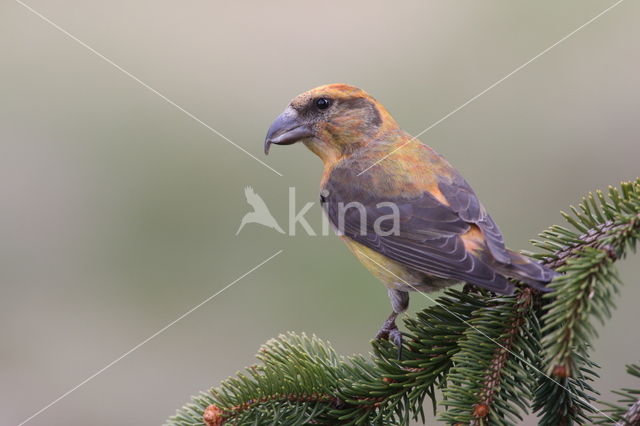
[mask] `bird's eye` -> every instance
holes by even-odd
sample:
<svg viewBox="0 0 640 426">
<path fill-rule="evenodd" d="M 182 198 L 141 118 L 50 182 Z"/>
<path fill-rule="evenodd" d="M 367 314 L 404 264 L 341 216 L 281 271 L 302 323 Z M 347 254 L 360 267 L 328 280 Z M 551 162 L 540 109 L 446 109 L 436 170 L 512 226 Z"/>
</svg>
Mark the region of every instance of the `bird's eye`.
<svg viewBox="0 0 640 426">
<path fill-rule="evenodd" d="M 327 109 L 330 106 L 331 102 L 329 99 L 325 98 L 319 98 L 315 100 L 315 104 L 318 109 L 323 110 Z"/>
</svg>

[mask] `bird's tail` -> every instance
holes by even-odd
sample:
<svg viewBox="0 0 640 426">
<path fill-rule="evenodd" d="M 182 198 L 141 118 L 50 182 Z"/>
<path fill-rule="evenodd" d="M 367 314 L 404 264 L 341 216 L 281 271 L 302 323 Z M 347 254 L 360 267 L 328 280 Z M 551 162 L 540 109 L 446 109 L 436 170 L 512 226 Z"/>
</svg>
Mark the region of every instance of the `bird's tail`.
<svg viewBox="0 0 640 426">
<path fill-rule="evenodd" d="M 541 291 L 548 292 L 552 290 L 545 285 L 552 281 L 554 277 L 558 275 L 555 271 L 542 265 L 527 257 L 511 250 L 507 250 L 511 260 L 511 264 L 501 264 L 498 269 L 503 275 L 523 282 L 531 287 Z"/>
<path fill-rule="evenodd" d="M 246 214 L 242 219 L 241 223 L 235 235 L 237 236 L 246 224 Z"/>
</svg>

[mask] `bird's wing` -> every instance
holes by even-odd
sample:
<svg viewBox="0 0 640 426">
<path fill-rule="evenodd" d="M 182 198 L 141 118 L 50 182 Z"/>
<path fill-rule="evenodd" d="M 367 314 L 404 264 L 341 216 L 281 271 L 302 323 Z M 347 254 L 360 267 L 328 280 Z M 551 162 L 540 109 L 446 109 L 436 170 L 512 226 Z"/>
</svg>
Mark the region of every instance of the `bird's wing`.
<svg viewBox="0 0 640 426">
<path fill-rule="evenodd" d="M 269 211 L 263 199 L 255 192 L 251 186 L 247 186 L 245 189 L 245 194 L 248 204 L 252 206 L 256 212 L 260 212 Z"/>
<path fill-rule="evenodd" d="M 513 286 L 491 266 L 494 259 L 486 248 L 490 237 L 494 239 L 493 244 L 499 247 L 502 240 L 499 232 L 468 186 L 452 183 L 441 183 L 441 191 L 451 205 L 446 205 L 428 191 L 412 196 L 379 196 L 375 188 L 365 185 L 358 185 L 357 178 L 349 168 L 336 168 L 326 183 L 322 199 L 324 208 L 333 224 L 348 237 L 408 267 L 431 275 L 473 283 L 499 293 L 511 293 Z M 386 236 L 392 230 L 393 220 L 381 220 L 394 212 L 385 202 L 395 203 L 399 212 L 399 225 L 396 232 Z M 365 215 L 355 208 L 344 208 L 351 202 L 362 204 Z"/>
<path fill-rule="evenodd" d="M 439 177 L 438 187 L 448 203 L 450 208 L 463 220 L 468 223 L 476 224 L 480 229 L 485 239 L 492 256 L 499 262 L 507 264 L 511 263 L 511 258 L 506 249 L 503 237 L 495 222 L 488 214 L 467 182 L 457 171 L 453 170 L 449 176 L 443 176 Z"/>
</svg>

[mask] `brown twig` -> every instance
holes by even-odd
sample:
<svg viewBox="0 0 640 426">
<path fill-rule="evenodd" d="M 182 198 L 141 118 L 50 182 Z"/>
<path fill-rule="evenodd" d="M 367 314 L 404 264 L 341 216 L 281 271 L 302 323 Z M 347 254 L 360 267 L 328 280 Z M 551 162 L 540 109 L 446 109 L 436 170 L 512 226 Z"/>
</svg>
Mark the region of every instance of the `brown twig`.
<svg viewBox="0 0 640 426">
<path fill-rule="evenodd" d="M 267 396 L 257 399 L 251 400 L 239 405 L 224 409 L 211 404 L 205 411 L 203 417 L 204 421 L 207 426 L 220 426 L 225 422 L 247 410 L 258 405 L 270 402 L 314 402 L 325 403 L 336 406 L 342 402 L 337 398 L 327 394 L 315 393 L 307 395 L 287 394 L 281 394 L 277 393 L 272 395 Z"/>
<path fill-rule="evenodd" d="M 619 421 L 615 423 L 615 426 L 640 426 L 640 400 L 638 400 L 629 408 L 623 417 Z"/>
<path fill-rule="evenodd" d="M 580 251 L 586 247 L 598 248 L 607 250 L 611 257 L 615 258 L 616 254 L 612 247 L 606 247 L 600 239 L 607 234 L 612 234 L 621 230 L 625 231 L 622 234 L 633 231 L 636 227 L 640 227 L 640 213 L 629 220 L 629 223 L 616 223 L 610 220 L 594 228 L 590 229 L 584 234 L 579 237 L 580 242 L 573 244 L 555 252 L 556 253 L 541 262 L 555 270 L 566 263 L 568 259 L 573 257 Z"/>
<path fill-rule="evenodd" d="M 500 341 L 487 372 L 484 384 L 479 394 L 479 402 L 473 407 L 473 414 L 476 420 L 472 421 L 471 425 L 478 425 L 478 420 L 487 416 L 490 412 L 491 408 L 496 392 L 498 392 L 503 369 L 511 353 L 511 349 L 525 321 L 526 312 L 532 303 L 532 299 L 533 289 L 526 287 L 517 296 L 514 308 L 515 315 L 512 319 L 507 329 L 504 337 Z"/>
</svg>

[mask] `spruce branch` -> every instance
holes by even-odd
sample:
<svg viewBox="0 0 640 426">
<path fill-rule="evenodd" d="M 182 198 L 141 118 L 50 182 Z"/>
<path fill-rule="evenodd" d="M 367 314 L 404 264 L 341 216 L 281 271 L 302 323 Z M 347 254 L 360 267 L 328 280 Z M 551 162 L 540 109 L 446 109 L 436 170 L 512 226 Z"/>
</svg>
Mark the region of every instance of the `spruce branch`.
<svg viewBox="0 0 640 426">
<path fill-rule="evenodd" d="M 616 420 L 615 426 L 640 426 L 640 387 L 635 389 L 625 388 L 612 392 L 620 397 L 616 403 L 612 403 L 600 401 L 605 407 L 602 411 L 608 415 L 607 417 L 600 415 L 593 418 L 594 424 L 611 424 L 609 417 Z M 640 380 L 640 364 L 632 364 L 626 366 L 627 373 Z"/>
<path fill-rule="evenodd" d="M 486 299 L 455 290 L 447 290 L 437 303 L 417 314 L 416 319 L 409 318 L 404 321 L 408 331 L 405 336 L 404 359 L 397 362 L 397 348 L 386 341 L 374 341 L 374 360 L 375 368 L 370 376 L 344 381 L 338 392 L 339 397 L 346 403 L 341 409 L 335 411 L 336 417 L 344 424 L 379 424 L 404 424 L 408 415 L 415 419 L 424 419 L 423 402 L 428 395 L 435 407 L 436 402 L 435 389 L 443 387 L 445 378 L 452 365 L 452 358 L 459 350 L 458 342 L 466 330 L 473 313 L 487 307 Z M 399 412 L 382 423 L 385 414 L 398 407 L 405 407 L 404 412 Z M 361 399 L 364 394 L 367 398 Z"/>
<path fill-rule="evenodd" d="M 346 377 L 350 374 L 357 373 L 354 369 L 348 369 L 345 358 L 338 355 L 328 344 L 315 337 L 299 336 L 290 333 L 271 340 L 262 346 L 256 356 L 263 364 L 248 367 L 245 371 L 224 381 L 219 388 L 199 395 L 173 417 L 170 424 L 191 425 L 203 425 L 203 412 L 208 414 L 207 422 L 212 425 L 221 424 L 247 425 L 256 424 L 303 424 L 313 419 L 320 418 L 333 406 L 339 405 L 340 401 L 334 396 L 338 377 Z M 353 358 L 353 364 L 358 365 L 358 358 Z"/>
<path fill-rule="evenodd" d="M 596 390 L 590 385 L 598 376 L 595 370 L 599 367 L 587 358 L 585 352 L 576 353 L 577 362 L 572 377 L 557 377 L 542 375 L 538 375 L 538 383 L 532 404 L 533 411 L 539 415 L 538 426 L 566 426 L 576 424 L 590 424 L 590 416 L 598 411 L 594 406 Z M 545 367 L 542 363 L 539 368 L 543 371 Z"/>
<path fill-rule="evenodd" d="M 603 322 L 610 316 L 619 286 L 614 263 L 634 248 L 640 236 L 640 180 L 609 189 L 607 196 L 600 192 L 589 194 L 570 214 L 563 214 L 570 227 L 553 226 L 541 234 L 542 240 L 534 243 L 545 251 L 532 256 L 562 273 L 551 285 L 556 291 L 543 296 L 525 287 L 519 287 L 514 297 L 497 296 L 482 290 L 464 291 L 447 289 L 432 306 L 405 320 L 406 331 L 402 361 L 397 360 L 397 349 L 387 341 L 373 341 L 373 356 L 341 357 L 328 344 L 314 337 L 286 334 L 267 342 L 258 353 L 259 364 L 223 382 L 219 387 L 197 396 L 168 421 L 167 425 L 336 425 L 407 425 L 411 419 L 424 421 L 423 400 L 429 398 L 440 419 L 450 424 L 515 425 L 530 408 L 538 414 L 541 426 L 551 426 L 610 421 L 605 416 L 596 418 L 593 403 L 597 392 L 592 386 L 597 367 L 589 358 L 589 350 L 596 335 L 593 320 Z M 626 390 L 617 392 L 624 398 L 617 405 L 607 404 L 606 414 L 620 422 L 634 423 L 638 414 L 640 392 Z M 444 400 L 437 402 L 439 391 Z"/>
<path fill-rule="evenodd" d="M 633 404 L 616 424 L 615 426 L 636 426 L 640 425 L 640 399 Z"/>
<path fill-rule="evenodd" d="M 536 245 L 547 250 L 556 250 L 555 254 L 548 257 L 547 262 L 554 265 L 562 274 L 550 286 L 557 291 L 544 296 L 549 301 L 543 318 L 543 345 L 550 373 L 557 377 L 569 377 L 575 368 L 575 349 L 589 344 L 598 335 L 589 318 L 594 315 L 602 325 L 610 317 L 613 306 L 613 295 L 619 291 L 619 280 L 612 263 L 626 255 L 628 247 L 634 249 L 640 234 L 640 183 L 623 183 L 621 191 L 610 187 L 608 201 L 601 192 L 587 195 L 577 209 L 573 207 L 574 217 L 565 214 L 565 218 L 576 228 L 577 232 L 563 227 L 553 227 L 541 234 L 547 241 Z"/>
<path fill-rule="evenodd" d="M 493 297 L 487 300 L 489 308 L 476 311 L 459 345 L 461 349 L 453 358 L 454 366 L 447 377 L 448 385 L 444 392 L 443 405 L 447 408 L 440 418 L 446 422 L 476 425 L 513 425 L 522 419 L 522 411 L 526 413 L 531 390 L 534 386 L 532 366 L 536 363 L 537 352 L 536 347 L 538 326 L 532 312 L 532 290 L 527 288 L 518 291 L 517 297 Z"/>
<path fill-rule="evenodd" d="M 550 285 L 557 291 L 544 296 L 546 303 L 542 317 L 543 370 L 549 373 L 550 377 L 540 376 L 533 404 L 534 410 L 541 415 L 540 425 L 551 426 L 586 422 L 595 411 L 593 404 L 596 392 L 591 383 L 597 376 L 596 365 L 589 360 L 588 352 L 591 342 L 598 335 L 590 319 L 596 317 L 602 325 L 609 316 L 613 307 L 613 297 L 618 291 L 619 280 L 613 263 L 627 254 L 629 247 L 633 250 L 640 235 L 640 180 L 629 183 L 623 183 L 620 190 L 610 187 L 607 198 L 601 191 L 588 194 L 577 208 L 572 206 L 573 215 L 562 213 L 573 229 L 555 225 L 541 234 L 545 241 L 533 243 L 547 252 L 534 256 L 563 274 Z"/>
</svg>

